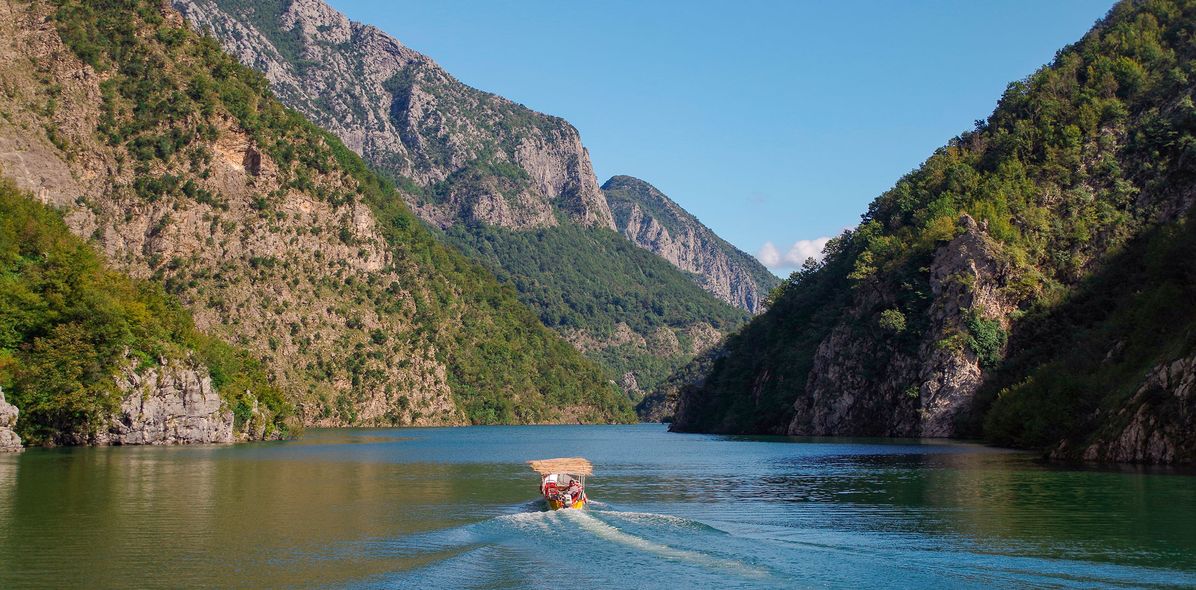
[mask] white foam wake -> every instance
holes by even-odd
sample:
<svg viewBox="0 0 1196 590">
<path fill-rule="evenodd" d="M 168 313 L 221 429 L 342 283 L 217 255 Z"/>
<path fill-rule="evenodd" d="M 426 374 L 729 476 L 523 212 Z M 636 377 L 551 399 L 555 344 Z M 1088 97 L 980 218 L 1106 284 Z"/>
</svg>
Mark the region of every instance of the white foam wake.
<svg viewBox="0 0 1196 590">
<path fill-rule="evenodd" d="M 739 572 L 752 577 L 763 577 L 767 574 L 762 570 L 750 566 L 740 561 L 725 559 L 694 551 L 673 547 L 625 532 L 583 511 L 568 510 L 558 512 L 562 518 L 571 521 L 584 530 L 602 539 L 666 558 L 708 567 Z M 652 515 L 663 519 L 678 518 L 664 515 Z M 648 515 L 640 513 L 635 514 L 641 517 Z"/>
</svg>

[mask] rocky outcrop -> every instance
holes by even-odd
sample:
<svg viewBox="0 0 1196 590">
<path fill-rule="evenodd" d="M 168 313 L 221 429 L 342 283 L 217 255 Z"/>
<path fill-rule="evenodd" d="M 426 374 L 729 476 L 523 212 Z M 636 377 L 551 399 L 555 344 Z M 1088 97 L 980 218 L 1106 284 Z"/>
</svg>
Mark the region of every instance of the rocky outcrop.
<svg viewBox="0 0 1196 590">
<path fill-rule="evenodd" d="M 117 380 L 118 388 L 123 394 L 119 412 L 112 420 L 108 428 L 99 430 L 86 443 L 104 445 L 162 445 L 234 442 L 234 415 L 213 387 L 207 371 L 201 367 L 193 367 L 178 361 L 169 361 L 141 371 L 128 366 Z"/>
<path fill-rule="evenodd" d="M 1157 464 L 1196 464 L 1196 354 L 1161 364 L 1150 371 L 1141 385 L 1126 403 L 1109 416 L 1098 416 L 1096 422 L 1109 424 L 1088 442 L 1067 440 L 1051 451 L 1052 457 L 1062 459 L 1082 459 L 1088 461 Z"/>
<path fill-rule="evenodd" d="M 406 191 L 411 205 L 425 220 L 443 227 L 470 221 L 519 229 L 556 225 L 558 213 L 582 225 L 614 228 L 610 211 L 595 179 L 589 157 L 576 129 L 561 119 L 541 114 L 506 99 L 463 85 L 430 59 L 374 27 L 352 21 L 320 0 L 293 0 L 281 2 L 233 2 L 225 0 L 174 0 L 173 5 L 197 28 L 211 30 L 229 52 L 245 64 L 263 72 L 282 101 L 311 118 L 380 169 L 411 181 L 419 189 Z"/>
<path fill-rule="evenodd" d="M 681 270 L 691 273 L 704 289 L 727 303 L 754 313 L 762 311 L 768 294 L 780 281 L 753 257 L 739 250 L 718 236 L 695 217 L 647 182 L 628 176 L 613 176 L 603 186 L 617 229 L 635 244 L 664 258 Z"/>
<path fill-rule="evenodd" d="M 20 438 L 14 430 L 19 413 L 18 409 L 13 405 L 7 402 L 4 397 L 3 390 L 0 388 L 0 453 L 9 452 L 19 452 L 23 450 L 23 446 Z"/>
<path fill-rule="evenodd" d="M 932 302 L 928 313 L 932 327 L 919 350 L 918 394 L 920 419 L 917 433 L 924 437 L 949 437 L 955 434 L 957 418 L 972 408 L 974 397 L 984 378 L 982 361 L 973 346 L 970 331 L 982 321 L 1005 335 L 1010 327 L 1009 316 L 1017 307 L 1015 301 L 1003 291 L 1009 274 L 999 256 L 1000 246 L 988 237 L 984 227 L 965 214 L 958 222 L 962 233 L 937 251 L 930 267 L 930 282 Z M 999 357 L 1004 351 L 999 349 L 991 351 Z"/>
<path fill-rule="evenodd" d="M 1004 331 L 1014 306 L 1001 291 L 1007 274 L 998 258 L 999 246 L 989 239 L 983 226 L 966 214 L 959 219 L 960 234 L 937 249 L 929 269 L 929 285 L 932 298 L 926 314 L 930 322 L 915 353 L 895 341 L 896 336 L 875 328 L 879 312 L 888 309 L 884 289 L 865 287 L 858 289 L 853 306 L 817 349 L 804 394 L 796 401 L 788 432 L 792 435 L 841 435 L 953 437 L 959 416 L 972 408 L 975 396 L 984 379 L 979 354 L 968 344 L 969 326 L 977 321 L 994 322 Z"/>
<path fill-rule="evenodd" d="M 819 344 L 804 393 L 794 403 L 794 413 L 785 434 L 803 436 L 915 436 L 919 425 L 916 401 L 903 393 L 916 371 L 916 362 L 886 339 L 875 338 L 873 310 L 876 299 L 869 294 L 859 301 L 849 320 L 836 325 L 830 335 Z"/>
</svg>

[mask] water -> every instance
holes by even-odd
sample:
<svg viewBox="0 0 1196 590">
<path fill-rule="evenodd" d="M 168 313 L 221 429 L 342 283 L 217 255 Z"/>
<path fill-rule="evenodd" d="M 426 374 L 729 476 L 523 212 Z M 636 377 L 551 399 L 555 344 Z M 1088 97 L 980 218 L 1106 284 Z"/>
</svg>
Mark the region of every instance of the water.
<svg viewBox="0 0 1196 590">
<path fill-rule="evenodd" d="M 1196 587 L 1196 478 L 1182 473 L 1064 469 L 1041 464 L 1025 454 L 955 443 L 829 439 L 814 440 L 669 434 L 659 425 L 310 431 L 299 441 L 229 446 L 168 448 L 32 449 L 21 455 L 0 457 L 0 588 L 148 588 L 231 587 L 416 588 L 631 587 L 667 588 L 1008 587 Z M 529 458 L 586 455 L 596 466 L 588 487 L 592 507 L 585 511 L 545 512 L 536 500 L 537 478 L 522 463 Z"/>
</svg>

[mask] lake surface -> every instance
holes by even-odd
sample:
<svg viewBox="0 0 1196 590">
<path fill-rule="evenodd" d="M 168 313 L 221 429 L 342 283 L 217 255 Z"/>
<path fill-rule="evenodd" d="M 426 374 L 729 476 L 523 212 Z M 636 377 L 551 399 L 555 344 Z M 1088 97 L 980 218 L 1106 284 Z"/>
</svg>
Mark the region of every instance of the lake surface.
<svg viewBox="0 0 1196 590">
<path fill-rule="evenodd" d="M 1067 469 L 1040 464 L 1030 455 L 965 444 L 936 442 L 745 437 L 669 434 L 662 425 L 313 430 L 297 441 L 212 447 L 38 449 L 0 458 L 0 588 L 305 587 L 350 588 L 697 587 L 720 588 L 976 587 L 1196 587 L 1196 477 L 1182 473 Z M 597 472 L 588 482 L 591 510 L 546 512 L 537 500 L 538 478 L 522 463 L 528 459 L 578 455 L 590 458 Z"/>
</svg>

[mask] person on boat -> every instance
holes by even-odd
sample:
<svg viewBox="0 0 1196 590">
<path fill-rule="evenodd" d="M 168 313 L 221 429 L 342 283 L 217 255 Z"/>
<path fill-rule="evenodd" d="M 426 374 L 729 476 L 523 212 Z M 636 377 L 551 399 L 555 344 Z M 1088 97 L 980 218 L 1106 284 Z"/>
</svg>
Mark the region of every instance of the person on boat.
<svg viewBox="0 0 1196 590">
<path fill-rule="evenodd" d="M 554 498 L 559 494 L 558 481 L 558 476 L 555 474 L 550 474 L 544 478 L 541 492 L 548 498 Z"/>
</svg>

